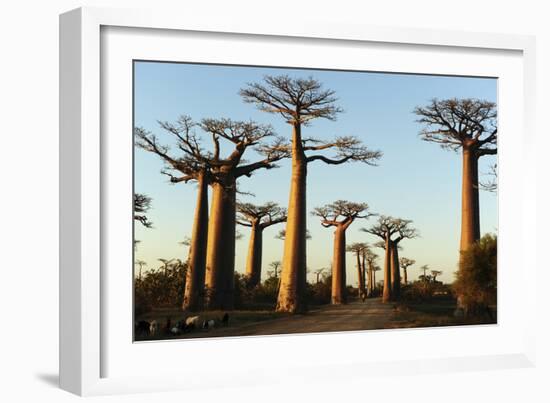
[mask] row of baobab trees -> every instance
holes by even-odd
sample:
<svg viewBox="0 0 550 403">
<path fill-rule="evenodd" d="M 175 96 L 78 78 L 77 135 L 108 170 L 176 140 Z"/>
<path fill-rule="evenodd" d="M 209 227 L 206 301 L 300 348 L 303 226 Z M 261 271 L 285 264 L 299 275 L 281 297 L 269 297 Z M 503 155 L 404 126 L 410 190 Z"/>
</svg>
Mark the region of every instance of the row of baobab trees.
<svg viewBox="0 0 550 403">
<path fill-rule="evenodd" d="M 233 309 L 238 182 L 264 169 L 276 168 L 279 161 L 290 157 L 292 166 L 288 206 L 277 215 L 267 214 L 260 217 L 246 206 L 240 209 L 241 224 L 251 227 L 253 232 L 251 246 L 257 253 L 249 253 L 250 267 L 261 267 L 254 263 L 261 260 L 261 239 L 262 227 L 286 221 L 281 278 L 276 311 L 296 313 L 306 309 L 307 172 L 311 164 L 317 162 L 334 165 L 357 161 L 375 167 L 382 156 L 381 151 L 371 150 L 356 137 L 348 136 L 325 140 L 303 135 L 302 129 L 316 119 L 335 120 L 340 111 L 334 91 L 324 88 L 320 82 L 312 78 L 294 78 L 282 76 L 265 76 L 262 82 L 249 83 L 239 92 L 243 102 L 255 105 L 259 110 L 279 116 L 290 126 L 290 138 L 276 135 L 271 126 L 251 121 L 246 122 L 208 118 L 196 123 L 190 116 L 181 116 L 175 123 L 159 122 L 161 128 L 175 139 L 177 155 L 166 145 L 159 143 L 156 135 L 141 128 L 135 128 L 136 146 L 159 156 L 165 164 L 164 174 L 174 183 L 197 182 L 197 198 L 190 244 L 183 309 L 192 311 L 202 309 Z M 479 239 L 479 198 L 478 161 L 483 155 L 496 154 L 496 112 L 494 103 L 472 99 L 434 100 L 425 107 L 414 109 L 424 127 L 420 134 L 423 140 L 434 142 L 447 149 L 462 150 L 463 158 L 461 252 Z M 400 292 L 398 244 L 417 235 L 411 221 L 387 216 L 379 216 L 377 224 L 367 230 L 385 242 L 383 301 L 398 297 Z M 353 220 L 370 216 L 368 205 L 339 201 L 314 211 L 325 227 L 335 227 L 335 248 L 333 268 L 333 294 L 337 300 L 345 281 L 345 232 Z M 243 155 L 252 148 L 258 157 L 254 162 L 244 161 Z M 231 152 L 222 157 L 222 140 L 231 146 Z M 208 208 L 208 186 L 212 191 L 210 212 Z M 210 146 L 206 146 L 205 137 L 210 137 Z M 250 276 L 260 276 L 256 268 Z"/>
<path fill-rule="evenodd" d="M 323 228 L 334 228 L 333 255 L 331 274 L 332 280 L 331 300 L 333 304 L 345 303 L 347 299 L 346 290 L 346 252 L 352 252 L 356 253 L 359 290 L 360 296 L 367 295 L 366 283 L 373 289 L 374 285 L 374 269 L 377 256 L 367 243 L 355 243 L 347 246 L 346 239 L 346 232 L 353 222 L 359 219 L 367 219 L 376 215 L 369 211 L 368 204 L 338 200 L 333 203 L 313 209 L 312 215 L 319 217 Z M 382 215 L 378 217 L 377 223 L 368 228 L 362 228 L 361 231 L 377 236 L 382 240 L 375 245 L 385 250 L 384 263 L 383 301 L 396 300 L 400 298 L 400 286 L 401 282 L 400 267 L 404 269 L 405 276 L 407 267 L 415 262 L 408 259 L 400 260 L 398 251 L 400 242 L 405 239 L 411 239 L 417 237 L 418 233 L 411 225 L 412 221 Z M 263 230 L 272 225 L 286 221 L 286 210 L 273 203 L 258 206 L 248 203 L 237 203 L 238 224 L 250 227 L 251 231 L 245 272 L 250 286 L 253 287 L 259 284 L 261 276 Z M 287 234 L 285 230 L 283 237 Z"/>
</svg>

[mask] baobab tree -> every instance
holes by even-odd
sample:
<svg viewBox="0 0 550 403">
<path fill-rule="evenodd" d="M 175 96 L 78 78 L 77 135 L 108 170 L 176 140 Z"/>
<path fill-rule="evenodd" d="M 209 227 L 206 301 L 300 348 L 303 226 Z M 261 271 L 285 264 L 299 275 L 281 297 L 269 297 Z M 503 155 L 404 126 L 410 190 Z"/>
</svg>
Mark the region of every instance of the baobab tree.
<svg viewBox="0 0 550 403">
<path fill-rule="evenodd" d="M 364 203 L 357 203 L 341 200 L 335 202 L 322 207 L 315 208 L 311 214 L 321 218 L 321 225 L 326 228 L 335 227 L 334 236 L 333 262 L 332 269 L 332 304 L 341 304 L 346 303 L 347 298 L 346 293 L 346 231 L 356 219 L 369 217 L 373 215 L 368 212 L 368 204 Z M 358 264 L 360 258 L 358 254 Z M 361 271 L 359 263 L 359 272 Z"/>
<path fill-rule="evenodd" d="M 397 237 L 392 242 L 391 258 L 392 284 L 392 288 L 393 298 L 397 300 L 400 298 L 401 281 L 399 254 L 399 243 L 405 239 L 412 239 L 418 237 L 418 231 L 409 225 L 413 222 L 410 220 L 406 220 L 398 218 L 394 220 L 397 230 Z"/>
<path fill-rule="evenodd" d="M 419 276 L 425 281 L 429 278 L 428 277 L 426 274 L 427 271 L 430 270 L 428 265 L 424 265 L 420 267 L 421 268 L 419 269 L 423 271 L 423 275 Z"/>
<path fill-rule="evenodd" d="M 215 163 L 212 169 L 212 174 L 215 179 L 212 183 L 212 200 L 208 233 L 206 268 L 206 306 L 210 309 L 233 309 L 235 259 L 236 194 L 237 190 L 237 180 L 242 177 L 250 177 L 257 169 L 269 169 L 277 167 L 276 162 L 289 155 L 289 146 L 280 138 L 276 138 L 272 144 L 264 144 L 265 138 L 275 137 L 271 126 L 258 124 L 254 122 L 238 122 L 227 119 L 202 119 L 201 128 L 212 136 L 215 145 L 213 157 Z M 242 159 L 246 150 L 254 147 L 264 158 L 251 163 L 243 163 Z M 219 139 L 226 139 L 234 148 L 227 158 L 221 158 Z"/>
<path fill-rule="evenodd" d="M 374 273 L 375 263 L 378 257 L 378 255 L 372 251 L 371 247 L 367 243 L 363 244 L 366 246 L 362 251 L 362 257 L 363 273 L 367 272 L 367 277 L 366 275 L 368 285 L 367 289 L 368 291 L 368 295 L 372 295 L 374 291 L 376 282 L 375 280 Z"/>
<path fill-rule="evenodd" d="M 147 265 L 147 263 L 145 261 L 141 260 L 137 260 L 136 263 L 139 267 L 138 277 L 141 281 L 142 277 L 142 271 L 143 267 Z"/>
<path fill-rule="evenodd" d="M 159 258 L 158 261 L 160 261 L 162 264 L 162 269 L 164 273 L 165 276 L 167 276 L 171 263 L 176 259 L 169 259 Z"/>
<path fill-rule="evenodd" d="M 361 259 L 365 254 L 365 249 L 369 246 L 365 243 L 354 243 L 347 246 L 346 251 L 354 253 L 356 257 L 356 262 L 358 277 L 358 297 L 360 298 L 364 295 L 366 291 L 365 286 L 366 281 L 365 274 L 365 270 L 364 263 Z"/>
<path fill-rule="evenodd" d="M 441 275 L 443 272 L 440 270 L 431 270 L 432 278 L 432 279 L 435 284 L 437 280 L 437 276 Z"/>
<path fill-rule="evenodd" d="M 136 146 L 160 156 L 166 166 L 161 173 L 168 175 L 172 184 L 193 181 L 197 182 L 197 196 L 191 236 L 188 243 L 189 251 L 187 262 L 188 264 L 182 309 L 192 311 L 202 308 L 202 299 L 204 295 L 204 286 L 208 229 L 208 186 L 212 178 L 211 173 L 211 157 L 200 145 L 200 139 L 192 130 L 195 124 L 189 116 L 181 116 L 176 124 L 172 125 L 165 123 L 160 125 L 168 133 L 176 138 L 178 149 L 182 152 L 182 156 L 174 156 L 170 151 L 169 147 L 159 144 L 156 136 L 142 128 L 135 128 Z"/>
<path fill-rule="evenodd" d="M 268 227 L 286 221 L 286 211 L 273 202 L 269 202 L 259 206 L 248 203 L 237 203 L 237 224 L 252 228 L 251 229 L 248 254 L 246 266 L 246 270 L 247 282 L 250 287 L 254 287 L 260 283 L 261 277 L 263 230 Z"/>
<path fill-rule="evenodd" d="M 149 220 L 147 216 L 145 215 L 151 207 L 152 199 L 148 196 L 144 194 L 138 193 L 134 193 L 134 219 L 140 223 L 147 228 L 152 228 L 152 224 Z"/>
<path fill-rule="evenodd" d="M 409 267 L 415 264 L 416 262 L 415 260 L 404 257 L 401 257 L 399 261 L 400 265 L 403 270 L 403 282 L 406 286 L 408 284 L 408 280 L 407 271 L 408 267 Z"/>
<path fill-rule="evenodd" d="M 289 155 L 289 147 L 282 139 L 275 136 L 271 126 L 250 122 L 233 121 L 229 119 L 204 119 L 199 123 L 195 123 L 189 116 L 181 116 L 176 123 L 160 122 L 161 127 L 168 133 L 175 137 L 178 149 L 184 153 L 183 157 L 177 159 L 169 155 L 167 147 L 158 145 L 155 136 L 142 130 L 138 132 L 139 146 L 162 157 L 168 168 L 162 172 L 168 175 L 173 183 L 195 180 L 199 182 L 199 198 L 195 215 L 194 232 L 192 236 L 190 267 L 189 272 L 193 281 L 186 281 L 195 292 L 189 292 L 191 299 L 198 300 L 195 296 L 202 293 L 203 283 L 207 289 L 205 304 L 208 309 L 233 309 L 233 299 L 237 179 L 244 176 L 250 177 L 257 169 L 270 169 L 276 167 L 275 162 Z M 201 138 L 194 132 L 197 127 L 212 138 L 212 151 L 205 151 L 201 144 Z M 247 149 L 254 149 L 264 158 L 252 163 L 243 162 L 243 155 Z M 211 219 L 208 219 L 206 184 L 212 186 Z M 227 157 L 221 157 L 222 144 L 222 139 L 234 147 Z M 184 308 L 191 310 L 197 304 L 187 303 L 184 297 Z M 184 175 L 176 178 L 171 171 L 179 171 Z M 276 139 L 271 145 L 264 142 L 269 138 Z M 200 264 L 195 264 L 194 255 Z"/>
<path fill-rule="evenodd" d="M 337 115 L 341 110 L 336 104 L 335 91 L 324 89 L 320 82 L 312 78 L 292 78 L 286 75 L 279 76 L 265 76 L 262 83 L 249 83 L 240 93 L 245 102 L 254 104 L 263 111 L 280 115 L 292 128 L 291 142 L 292 172 L 290 188 L 282 273 L 282 280 L 276 310 L 286 312 L 297 312 L 305 310 L 306 270 L 306 235 L 307 221 L 306 198 L 306 181 L 308 164 L 315 161 L 336 165 L 352 161 L 358 161 L 373 165 L 381 156 L 381 152 L 369 150 L 356 137 L 340 137 L 330 141 L 321 140 L 302 136 L 302 127 L 308 125 L 315 119 L 335 120 Z M 306 155 L 308 151 L 318 152 L 332 150 L 336 155 L 328 156 L 321 154 Z"/>
<path fill-rule="evenodd" d="M 384 285 L 382 302 L 387 302 L 391 299 L 399 299 L 400 295 L 400 273 L 398 252 L 399 244 L 403 239 L 411 239 L 418 236 L 417 230 L 409 226 L 413 221 L 381 215 L 377 223 L 369 228 L 361 228 L 362 231 L 378 236 L 384 241 L 385 256 L 384 265 Z"/>
<path fill-rule="evenodd" d="M 390 286 L 390 291 L 391 293 L 392 289 L 394 281 L 393 260 L 393 256 L 391 253 L 391 249 L 390 251 L 390 255 L 392 256 L 390 260 L 390 275 L 391 279 Z M 386 249 L 386 242 L 383 240 L 376 242 L 372 245 L 385 251 Z M 402 250 L 402 249 L 401 245 L 397 245 L 398 250 Z"/>
<path fill-rule="evenodd" d="M 321 268 L 316 270 L 315 269 L 314 273 L 316 276 L 316 283 L 319 283 L 320 281 L 320 276 L 322 276 L 326 269 L 327 268 Z"/>
<path fill-rule="evenodd" d="M 278 278 L 279 276 L 279 269 L 281 266 L 281 261 L 272 261 L 269 265 L 269 267 L 273 270 L 268 271 L 268 275 Z"/>
<path fill-rule="evenodd" d="M 486 155 L 495 155 L 497 151 L 497 113 L 495 103 L 477 99 L 458 99 L 454 98 L 443 100 L 433 99 L 429 105 L 415 108 L 414 113 L 419 116 L 418 122 L 425 125 L 419 134 L 423 140 L 439 144 L 442 148 L 457 151 L 461 149 L 463 162 L 462 179 L 462 210 L 460 252 L 464 252 L 480 238 L 478 162 L 479 158 Z"/>
</svg>

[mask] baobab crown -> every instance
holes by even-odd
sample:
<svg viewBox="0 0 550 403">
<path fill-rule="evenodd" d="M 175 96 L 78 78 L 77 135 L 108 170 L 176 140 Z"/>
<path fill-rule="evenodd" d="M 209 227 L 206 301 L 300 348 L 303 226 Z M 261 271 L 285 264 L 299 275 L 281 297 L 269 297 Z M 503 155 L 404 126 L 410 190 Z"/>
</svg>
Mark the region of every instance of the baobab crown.
<svg viewBox="0 0 550 403">
<path fill-rule="evenodd" d="M 353 136 L 337 137 L 333 140 L 325 140 L 302 136 L 302 128 L 310 125 L 314 119 L 335 120 L 342 109 L 336 105 L 337 99 L 333 90 L 325 89 L 319 81 L 313 78 L 294 78 L 287 75 L 265 76 L 262 83 L 250 83 L 239 92 L 245 102 L 253 104 L 262 111 L 280 115 L 292 128 L 291 141 L 292 173 L 290 187 L 281 283 L 277 305 L 277 311 L 296 312 L 305 310 L 306 276 L 307 265 L 306 256 L 306 232 L 307 222 L 306 197 L 307 167 L 310 162 L 319 161 L 333 165 L 356 161 L 374 165 L 381 156 L 380 152 L 370 150 Z M 332 152 L 329 156 L 324 152 Z"/>
</svg>

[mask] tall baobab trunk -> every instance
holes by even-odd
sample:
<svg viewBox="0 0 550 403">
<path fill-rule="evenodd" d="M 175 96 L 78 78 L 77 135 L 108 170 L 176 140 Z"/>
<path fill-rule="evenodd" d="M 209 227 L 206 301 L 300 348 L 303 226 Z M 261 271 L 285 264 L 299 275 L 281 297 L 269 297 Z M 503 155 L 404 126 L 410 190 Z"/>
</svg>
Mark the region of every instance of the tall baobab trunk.
<svg viewBox="0 0 550 403">
<path fill-rule="evenodd" d="M 391 298 L 391 243 L 389 234 L 387 234 L 385 244 L 385 249 L 384 272 L 384 282 L 383 289 L 382 302 L 385 303 L 389 302 Z"/>
<path fill-rule="evenodd" d="M 464 144 L 463 149 L 463 167 L 462 190 L 462 214 L 461 231 L 460 252 L 466 251 L 474 242 L 480 239 L 479 216 L 479 207 L 478 174 L 478 164 L 476 150 Z"/>
<path fill-rule="evenodd" d="M 341 226 L 337 226 L 334 235 L 334 243 L 332 275 L 332 299 L 331 297 L 332 304 L 342 304 L 346 303 L 346 282 L 345 259 L 345 229 Z"/>
<path fill-rule="evenodd" d="M 407 272 L 407 268 L 405 267 L 403 267 L 403 272 L 404 276 L 403 277 L 404 285 L 407 285 L 408 283 Z"/>
<path fill-rule="evenodd" d="M 462 191 L 462 214 L 459 268 L 462 264 L 462 253 L 467 250 L 474 243 L 480 239 L 479 195 L 478 164 L 478 155 L 475 149 L 464 144 L 463 149 L 463 168 Z M 462 303 L 462 298 L 458 294 L 457 301 L 457 313 L 465 309 Z"/>
<path fill-rule="evenodd" d="M 263 228 L 258 224 L 253 224 L 251 228 L 251 233 L 250 237 L 246 269 L 246 274 L 249 286 L 253 287 L 259 284 L 261 279 L 262 248 Z"/>
<path fill-rule="evenodd" d="M 397 243 L 391 243 L 391 259 L 392 281 L 392 300 L 398 300 L 400 296 L 400 283 L 401 281 L 400 276 L 400 272 L 398 251 L 398 247 Z"/>
<path fill-rule="evenodd" d="M 281 282 L 276 311 L 296 313 L 306 309 L 304 297 L 306 285 L 306 221 L 307 217 L 306 208 L 306 194 L 307 162 L 302 145 L 300 124 L 295 124 L 293 128 L 292 143 L 292 172 L 287 217 L 287 221 L 281 277 Z"/>
<path fill-rule="evenodd" d="M 235 180 L 232 176 L 222 183 L 213 182 L 212 187 L 212 198 L 208 234 L 206 269 L 206 308 L 211 309 L 219 309 L 228 310 L 233 308 L 234 270 L 235 246 L 236 202 Z"/>
<path fill-rule="evenodd" d="M 474 217 L 475 221 L 475 232 L 474 235 L 477 242 L 480 238 L 480 213 L 479 190 L 479 166 L 478 168 L 479 156 L 476 151 L 473 161 L 474 165 L 473 170 L 474 176 L 473 180 L 474 196 L 475 213 Z"/>
<path fill-rule="evenodd" d="M 208 231 L 208 183 L 204 173 L 198 175 L 198 188 L 197 201 L 191 238 L 190 251 L 189 255 L 184 296 L 182 307 L 184 310 L 193 311 L 199 310 L 203 301 L 205 274 Z"/>
</svg>

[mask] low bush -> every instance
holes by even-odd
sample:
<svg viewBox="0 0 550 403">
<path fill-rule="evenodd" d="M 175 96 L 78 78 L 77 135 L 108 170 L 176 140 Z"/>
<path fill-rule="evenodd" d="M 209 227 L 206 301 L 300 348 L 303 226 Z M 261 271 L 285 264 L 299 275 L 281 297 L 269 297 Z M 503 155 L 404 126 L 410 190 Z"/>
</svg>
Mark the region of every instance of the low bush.
<svg viewBox="0 0 550 403">
<path fill-rule="evenodd" d="M 465 310 L 467 314 L 472 314 L 485 313 L 491 305 L 495 305 L 497 298 L 497 239 L 495 235 L 487 234 L 462 254 L 462 261 L 459 270 L 456 274 L 456 280 L 454 284 L 454 290 L 456 294 L 460 299 L 460 304 Z"/>
</svg>

